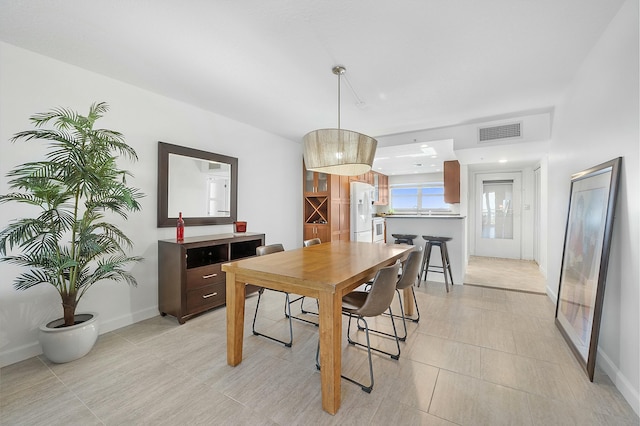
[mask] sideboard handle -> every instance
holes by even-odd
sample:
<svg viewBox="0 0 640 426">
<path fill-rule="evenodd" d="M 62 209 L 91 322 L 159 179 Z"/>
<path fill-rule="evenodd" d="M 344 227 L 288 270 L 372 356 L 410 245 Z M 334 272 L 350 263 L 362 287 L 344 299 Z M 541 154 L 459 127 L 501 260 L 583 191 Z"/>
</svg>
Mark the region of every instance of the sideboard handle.
<svg viewBox="0 0 640 426">
<path fill-rule="evenodd" d="M 203 279 L 207 279 L 210 278 L 215 277 L 219 274 L 215 273 L 212 273 L 214 274 L 204 275 L 202 277 Z"/>
<path fill-rule="evenodd" d="M 214 293 L 206 294 L 208 295 L 203 295 L 202 298 L 204 299 L 215 296 L 219 293 L 215 292 Z"/>
</svg>

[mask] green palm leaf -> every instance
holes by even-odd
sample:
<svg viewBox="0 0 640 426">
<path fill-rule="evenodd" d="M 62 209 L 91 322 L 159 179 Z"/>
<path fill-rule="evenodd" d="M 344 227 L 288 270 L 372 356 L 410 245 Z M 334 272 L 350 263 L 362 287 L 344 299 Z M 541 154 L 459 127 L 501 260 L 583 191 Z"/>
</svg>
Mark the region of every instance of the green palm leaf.
<svg viewBox="0 0 640 426">
<path fill-rule="evenodd" d="M 118 156 L 137 161 L 137 155 L 134 149 L 127 145 L 121 132 L 105 129 L 94 129 L 94 123 L 108 111 L 108 105 L 103 102 L 92 104 L 86 117 L 67 108 L 55 108 L 48 112 L 33 115 L 30 119 L 35 128 L 14 134 L 10 142 L 46 142 L 48 150 L 44 161 L 26 162 L 8 172 L 10 193 L 0 196 L 0 204 L 17 203 L 40 207 L 37 217 L 18 219 L 10 222 L 0 233 L 0 260 L 30 269 L 15 278 L 14 287 L 19 290 L 25 290 L 39 284 L 48 283 L 56 287 L 65 305 L 73 304 L 72 311 L 85 293 L 93 284 L 105 280 L 137 284 L 135 278 L 125 267 L 142 259 L 135 256 L 127 256 L 124 248 L 130 249 L 133 242 L 114 225 L 105 221 L 105 211 L 126 219 L 129 213 L 140 210 L 139 199 L 144 196 L 138 189 L 127 186 L 125 178 L 132 175 L 117 166 Z M 8 251 L 20 248 L 20 255 L 7 256 Z M 73 315 L 69 318 L 65 308 L 65 323 L 73 324 Z"/>
</svg>

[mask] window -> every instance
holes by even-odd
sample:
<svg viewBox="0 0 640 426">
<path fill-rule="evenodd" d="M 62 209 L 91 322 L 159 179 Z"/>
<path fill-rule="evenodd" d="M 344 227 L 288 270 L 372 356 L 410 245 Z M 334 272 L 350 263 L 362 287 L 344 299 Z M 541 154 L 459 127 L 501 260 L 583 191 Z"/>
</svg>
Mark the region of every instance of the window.
<svg viewBox="0 0 640 426">
<path fill-rule="evenodd" d="M 444 186 L 442 182 L 430 182 L 432 183 L 396 185 L 391 186 L 391 208 L 395 213 L 416 214 L 427 214 L 430 212 L 451 212 L 450 205 L 444 202 Z"/>
</svg>

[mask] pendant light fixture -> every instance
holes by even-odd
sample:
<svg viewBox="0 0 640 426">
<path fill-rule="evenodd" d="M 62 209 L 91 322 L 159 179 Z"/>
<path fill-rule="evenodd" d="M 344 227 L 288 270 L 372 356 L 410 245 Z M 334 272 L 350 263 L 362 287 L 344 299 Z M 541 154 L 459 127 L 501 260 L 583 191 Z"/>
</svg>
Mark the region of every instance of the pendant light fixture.
<svg viewBox="0 0 640 426">
<path fill-rule="evenodd" d="M 310 132 L 303 137 L 303 151 L 305 166 L 307 170 L 339 175 L 352 176 L 364 174 L 370 170 L 374 159 L 377 143 L 375 139 L 363 134 L 340 128 L 340 82 L 342 74 L 346 73 L 346 68 L 342 66 L 336 66 L 331 70 L 338 78 L 338 129 L 320 129 Z"/>
</svg>

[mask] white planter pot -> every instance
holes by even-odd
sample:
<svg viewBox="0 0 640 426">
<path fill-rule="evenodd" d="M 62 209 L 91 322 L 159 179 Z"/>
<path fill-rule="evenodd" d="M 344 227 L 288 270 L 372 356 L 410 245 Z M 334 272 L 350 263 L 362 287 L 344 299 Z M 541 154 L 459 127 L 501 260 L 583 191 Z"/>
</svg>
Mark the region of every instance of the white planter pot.
<svg viewBox="0 0 640 426">
<path fill-rule="evenodd" d="M 64 319 L 58 319 L 50 322 L 40 327 L 39 336 L 39 340 L 44 354 L 46 358 L 55 363 L 66 363 L 80 358 L 86 355 L 92 348 L 97 340 L 99 332 L 98 313 L 84 313 L 75 315 L 76 322 L 83 321 L 82 323 L 67 327 L 54 328 L 64 323 Z"/>
</svg>

